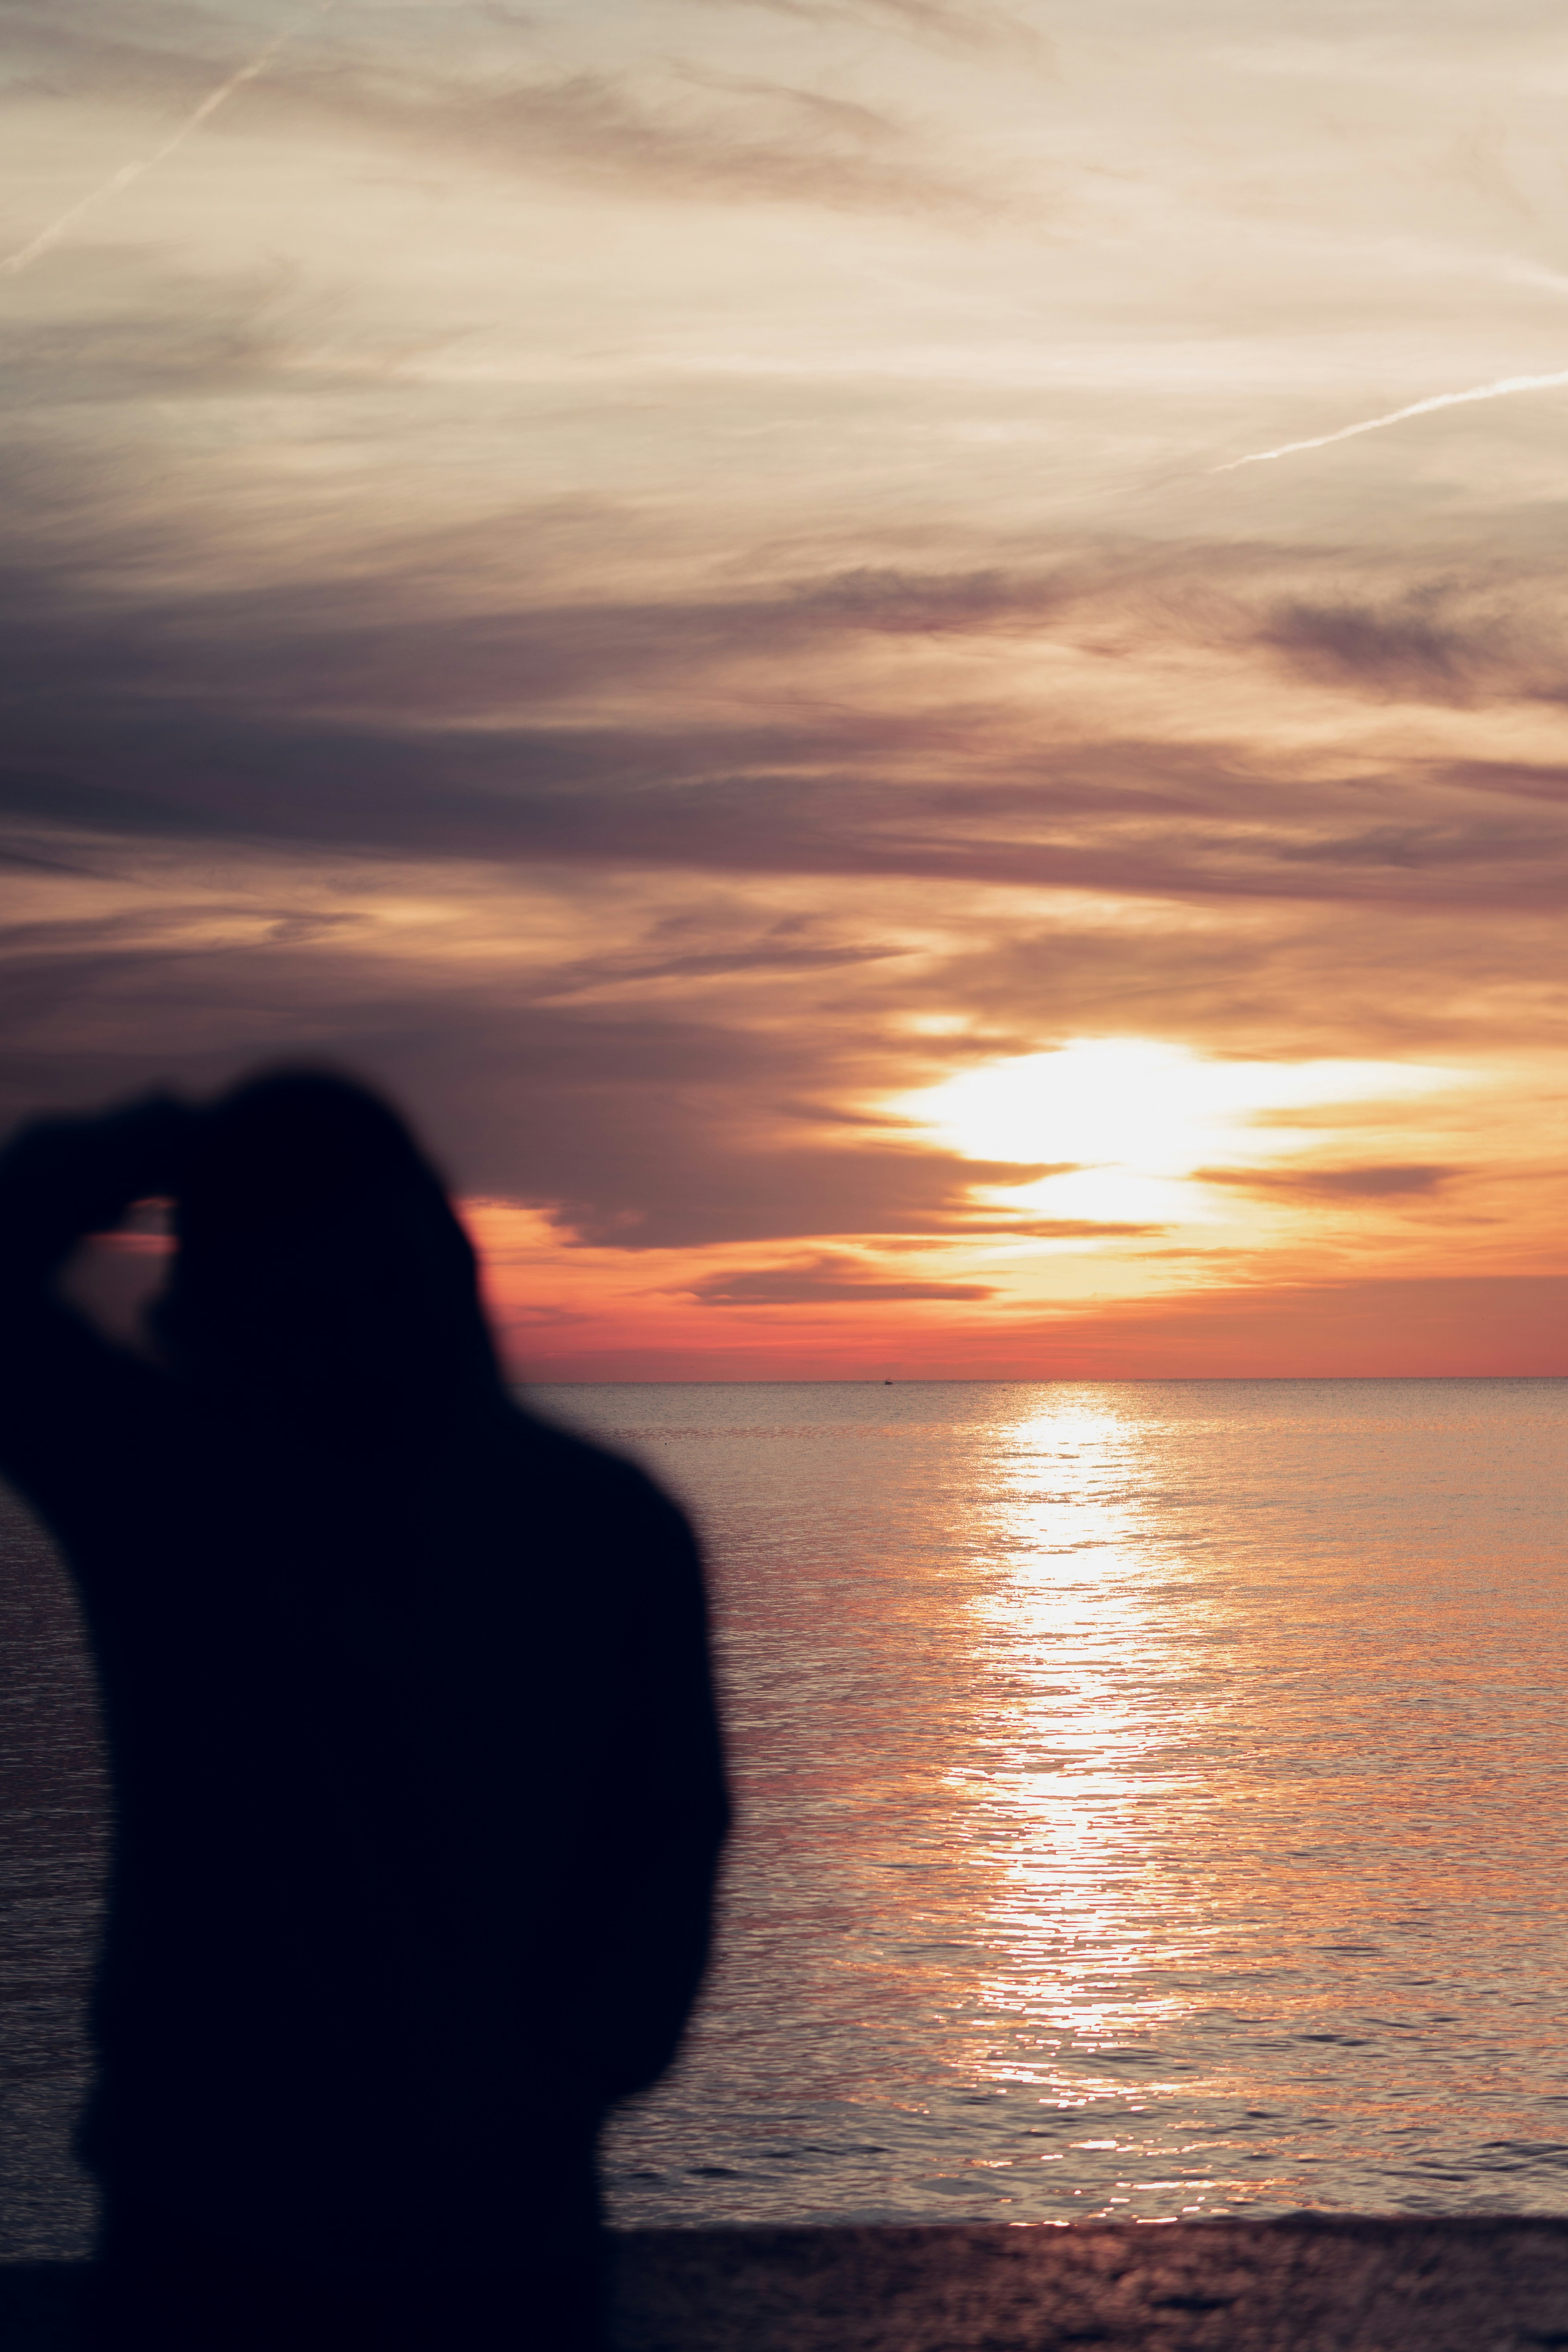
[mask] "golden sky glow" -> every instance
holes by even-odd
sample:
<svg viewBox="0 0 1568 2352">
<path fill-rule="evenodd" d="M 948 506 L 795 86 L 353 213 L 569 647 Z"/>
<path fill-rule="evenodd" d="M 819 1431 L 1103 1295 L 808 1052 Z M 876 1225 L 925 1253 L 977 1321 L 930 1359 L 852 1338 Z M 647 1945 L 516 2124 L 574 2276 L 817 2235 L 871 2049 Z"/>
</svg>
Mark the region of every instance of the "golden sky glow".
<svg viewBox="0 0 1568 2352">
<path fill-rule="evenodd" d="M 1562 138 L 1568 37 L 1546 5 L 1052 5 L 1017 0 L 575 0 L 571 8 L 19 0 L 0 106 L 0 330 L 6 346 L 6 1115 L 171 1080 L 199 1090 L 279 1055 L 324 1055 L 383 1080 L 411 1108 L 468 1199 L 516 1360 L 555 1377 L 1563 1370 L 1564 656 L 1561 559 L 1568 328 Z"/>
</svg>

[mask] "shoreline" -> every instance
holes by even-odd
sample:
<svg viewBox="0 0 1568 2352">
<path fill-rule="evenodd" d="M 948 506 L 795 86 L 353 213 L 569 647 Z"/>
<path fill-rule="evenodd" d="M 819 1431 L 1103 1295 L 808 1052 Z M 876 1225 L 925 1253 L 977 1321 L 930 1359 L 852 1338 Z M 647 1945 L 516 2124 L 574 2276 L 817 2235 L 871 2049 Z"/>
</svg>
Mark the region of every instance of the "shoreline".
<svg viewBox="0 0 1568 2352">
<path fill-rule="evenodd" d="M 1422 2217 L 1306 2213 L 1267 2221 L 1156 2223 L 847 2225 L 612 2231 L 609 2240 L 610 2352 L 1065 2352 L 1079 2346 L 1110 2352 L 1545 2352 L 1568 2346 L 1568 2218 L 1461 2215 Z M 9 2352 L 72 2352 L 71 2308 L 88 2267 L 80 2263 L 0 2263 L 0 2337 Z"/>
</svg>

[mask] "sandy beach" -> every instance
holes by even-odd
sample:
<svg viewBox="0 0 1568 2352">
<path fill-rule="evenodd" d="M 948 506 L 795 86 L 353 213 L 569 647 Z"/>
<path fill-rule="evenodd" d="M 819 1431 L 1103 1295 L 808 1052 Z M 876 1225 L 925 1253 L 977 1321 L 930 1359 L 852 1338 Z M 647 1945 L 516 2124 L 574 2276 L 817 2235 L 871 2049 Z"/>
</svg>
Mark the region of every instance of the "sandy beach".
<svg viewBox="0 0 1568 2352">
<path fill-rule="evenodd" d="M 1518 2352 L 1568 2344 L 1568 2221 L 1458 2218 L 1429 2220 L 1306 2216 L 1282 2221 L 1050 2228 L 993 2225 L 628 2233 L 616 2241 L 616 2352 L 1058 2352 L 1058 2347 L 1094 2345 L 1131 2352 Z"/>
<path fill-rule="evenodd" d="M 1460 2217 L 1427 2219 L 1306 2215 L 1276 2221 L 1053 2228 L 984 2225 L 661 2231 L 616 2232 L 612 2249 L 612 2352 L 1065 2352 L 1068 2347 L 1107 2347 L 1107 2352 L 1538 2352 L 1568 2346 L 1568 2220 Z M 8 2352 L 72 2352 L 71 2309 L 83 2268 L 78 2264 L 0 2265 L 0 2338 Z"/>
</svg>

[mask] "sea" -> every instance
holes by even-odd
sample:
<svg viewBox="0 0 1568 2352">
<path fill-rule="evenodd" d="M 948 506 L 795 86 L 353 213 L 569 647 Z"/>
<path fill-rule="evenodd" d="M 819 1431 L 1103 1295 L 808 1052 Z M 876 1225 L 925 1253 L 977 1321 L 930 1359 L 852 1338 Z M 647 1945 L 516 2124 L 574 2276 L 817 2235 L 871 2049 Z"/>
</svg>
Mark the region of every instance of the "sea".
<svg viewBox="0 0 1568 2352">
<path fill-rule="evenodd" d="M 636 1456 L 686 1504 L 704 1537 L 738 1824 L 726 1865 L 716 1958 L 680 2058 L 661 2085 L 618 2113 L 604 2149 L 607 2206 L 616 2224 L 1148 2221 L 1321 2210 L 1564 2213 L 1568 2201 L 1568 1381 L 1452 1379 L 1095 1383 L 879 1382 L 556 1385 L 529 1391 L 536 1409 Z M 7 1711 L 1 2254 L 62 2257 L 85 2250 L 92 2214 L 66 2143 L 86 2063 L 79 2017 L 101 1874 L 103 1797 L 89 1673 L 67 1585 L 41 1538 L 14 1506 L 5 1519 Z"/>
</svg>

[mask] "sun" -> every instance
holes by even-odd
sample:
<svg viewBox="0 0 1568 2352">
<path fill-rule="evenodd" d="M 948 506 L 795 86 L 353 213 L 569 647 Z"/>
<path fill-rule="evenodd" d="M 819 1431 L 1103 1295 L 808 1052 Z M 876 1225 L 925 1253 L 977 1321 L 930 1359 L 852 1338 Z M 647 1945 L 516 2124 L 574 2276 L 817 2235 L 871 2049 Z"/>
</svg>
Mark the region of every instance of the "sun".
<svg viewBox="0 0 1568 2352">
<path fill-rule="evenodd" d="M 899 1112 L 968 1159 L 1061 1166 L 1065 1171 L 1035 1188 L 1060 1201 L 1076 1176 L 1096 1171 L 1100 1197 L 1109 1180 L 1138 1180 L 1140 1192 L 1187 1179 L 1208 1163 L 1262 1165 L 1304 1140 L 1281 1113 L 1406 1097 L 1454 1084 L 1459 1074 L 1428 1066 L 1352 1060 L 1248 1061 L 1205 1056 L 1183 1045 L 1136 1038 L 1072 1039 L 1055 1050 L 989 1063 L 896 1100 Z M 1324 1140 L 1321 1123 L 1313 1122 L 1313 1143 Z"/>
</svg>

